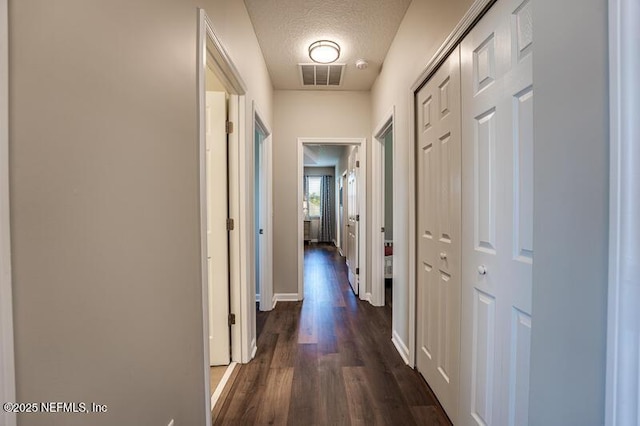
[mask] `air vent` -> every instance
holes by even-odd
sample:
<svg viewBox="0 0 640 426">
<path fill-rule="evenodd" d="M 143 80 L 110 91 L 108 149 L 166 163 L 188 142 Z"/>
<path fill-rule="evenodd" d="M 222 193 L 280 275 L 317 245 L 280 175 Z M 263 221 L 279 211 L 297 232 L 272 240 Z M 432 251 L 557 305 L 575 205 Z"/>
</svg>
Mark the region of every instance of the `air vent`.
<svg viewBox="0 0 640 426">
<path fill-rule="evenodd" d="M 343 72 L 345 65 L 343 64 L 332 64 L 328 65 L 314 64 L 299 64 L 300 72 L 302 80 L 302 84 L 305 86 L 340 86 L 342 81 Z"/>
</svg>

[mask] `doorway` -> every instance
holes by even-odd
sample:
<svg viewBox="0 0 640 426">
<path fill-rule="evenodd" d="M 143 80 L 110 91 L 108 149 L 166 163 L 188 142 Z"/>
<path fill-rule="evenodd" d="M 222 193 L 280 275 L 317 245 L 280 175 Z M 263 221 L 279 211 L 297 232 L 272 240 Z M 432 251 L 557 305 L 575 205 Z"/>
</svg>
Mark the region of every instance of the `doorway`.
<svg viewBox="0 0 640 426">
<path fill-rule="evenodd" d="M 230 310 L 229 237 L 229 201 L 228 173 L 229 168 L 227 126 L 229 94 L 208 62 L 205 77 L 206 96 L 205 101 L 205 119 L 206 139 L 205 150 L 206 223 L 207 239 L 206 243 L 209 327 L 209 339 L 210 391 L 212 398 L 231 361 L 231 339 L 229 315 Z"/>
<path fill-rule="evenodd" d="M 250 188 L 251 163 L 246 161 L 245 141 L 244 118 L 246 114 L 245 99 L 246 88 L 237 70 L 216 34 L 204 10 L 199 8 L 197 85 L 198 101 L 199 166 L 201 258 L 203 341 L 203 379 L 202 386 L 208 425 L 211 421 L 211 410 L 220 394 L 213 389 L 220 390 L 231 376 L 231 372 L 236 362 L 248 362 L 255 353 L 255 312 L 251 276 L 243 271 L 252 269 L 242 263 L 251 257 L 251 234 L 243 227 L 251 221 L 251 211 L 245 208 L 244 198 L 240 195 L 248 192 L 240 189 Z M 211 363 L 228 365 L 217 386 L 211 384 Z M 210 282 L 213 276 L 218 278 L 211 289 Z"/>
<path fill-rule="evenodd" d="M 370 301 L 371 297 L 370 289 L 365 287 L 366 279 L 366 212 L 366 138 L 298 138 L 298 204 L 299 208 L 298 227 L 298 300 L 302 300 L 304 296 L 304 246 L 306 242 L 312 243 L 317 241 L 326 240 L 326 234 L 314 239 L 318 231 L 314 227 L 313 217 L 316 215 L 311 210 L 320 207 L 312 204 L 308 184 L 314 185 L 319 182 L 311 182 L 305 178 L 305 156 L 314 156 L 308 153 L 319 146 L 334 147 L 349 147 L 348 162 L 346 166 L 339 166 L 338 171 L 334 169 L 331 180 L 333 199 L 331 208 L 335 210 L 334 217 L 334 237 L 330 239 L 329 243 L 336 245 L 335 235 L 337 234 L 335 216 L 339 216 L 339 208 L 335 207 L 334 203 L 340 203 L 340 198 L 334 194 L 339 194 L 340 188 L 340 183 L 336 176 L 346 176 L 342 187 L 343 213 L 342 252 L 346 255 L 349 268 L 350 282 L 355 293 L 361 299 Z"/>
<path fill-rule="evenodd" d="M 394 177 L 394 107 L 385 116 L 384 120 L 376 128 L 374 139 L 372 155 L 372 227 L 373 231 L 372 236 L 372 305 L 377 306 L 391 306 L 393 290 L 393 268 L 394 250 L 393 237 L 394 195 L 393 187 Z"/>
<path fill-rule="evenodd" d="M 271 172 L 271 133 L 254 104 L 253 110 L 254 124 L 254 171 L 254 229 L 256 300 L 261 311 L 267 311 L 273 309 L 274 304 L 272 282 L 272 235 Z"/>
</svg>

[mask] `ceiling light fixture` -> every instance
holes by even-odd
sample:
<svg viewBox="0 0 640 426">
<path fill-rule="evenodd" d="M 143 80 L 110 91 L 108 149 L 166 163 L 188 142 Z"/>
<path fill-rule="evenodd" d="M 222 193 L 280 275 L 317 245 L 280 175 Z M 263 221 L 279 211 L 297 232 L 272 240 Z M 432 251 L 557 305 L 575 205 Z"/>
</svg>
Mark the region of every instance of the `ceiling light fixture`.
<svg viewBox="0 0 640 426">
<path fill-rule="evenodd" d="M 319 63 L 326 64 L 334 62 L 339 58 L 340 54 L 340 46 L 336 43 L 332 41 L 326 40 L 320 40 L 313 43 L 309 46 L 309 55 L 311 59 L 315 62 Z"/>
</svg>

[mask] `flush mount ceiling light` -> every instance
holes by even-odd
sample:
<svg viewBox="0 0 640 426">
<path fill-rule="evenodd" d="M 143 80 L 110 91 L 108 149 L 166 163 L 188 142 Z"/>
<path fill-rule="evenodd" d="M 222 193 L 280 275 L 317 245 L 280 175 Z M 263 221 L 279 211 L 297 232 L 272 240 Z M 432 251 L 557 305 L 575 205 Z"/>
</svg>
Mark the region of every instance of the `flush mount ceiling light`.
<svg viewBox="0 0 640 426">
<path fill-rule="evenodd" d="M 336 43 L 332 41 L 326 40 L 320 40 L 313 43 L 309 46 L 309 55 L 311 59 L 315 62 L 319 63 L 326 64 L 334 62 L 339 58 L 340 54 L 340 46 Z"/>
</svg>

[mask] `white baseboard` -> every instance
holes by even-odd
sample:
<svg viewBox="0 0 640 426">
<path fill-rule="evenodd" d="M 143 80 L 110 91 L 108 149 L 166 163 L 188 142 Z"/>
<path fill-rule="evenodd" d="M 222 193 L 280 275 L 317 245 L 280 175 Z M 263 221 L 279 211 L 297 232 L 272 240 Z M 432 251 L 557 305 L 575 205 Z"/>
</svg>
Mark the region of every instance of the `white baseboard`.
<svg viewBox="0 0 640 426">
<path fill-rule="evenodd" d="M 367 292 L 362 295 L 361 300 L 363 300 L 369 302 L 371 305 L 372 303 L 372 294 L 369 292 Z"/>
<path fill-rule="evenodd" d="M 273 304 L 274 309 L 275 307 L 277 302 L 280 301 L 284 302 L 291 301 L 299 301 L 300 299 L 298 295 L 298 293 L 274 293 L 273 298 L 274 303 Z"/>
<path fill-rule="evenodd" d="M 231 362 L 227 368 L 224 374 L 213 393 L 211 400 L 211 408 L 213 409 L 216 403 L 220 397 L 224 388 L 229 380 L 231 376 L 233 371 L 237 364 L 237 362 Z"/>
<path fill-rule="evenodd" d="M 257 350 L 257 348 L 256 339 L 254 338 L 251 343 L 250 348 L 251 346 L 251 354 L 250 359 L 252 359 L 255 357 Z"/>
<path fill-rule="evenodd" d="M 392 330 L 392 342 L 400 355 L 407 365 L 409 365 L 409 351 L 406 345 L 399 336 L 396 330 Z"/>
</svg>

